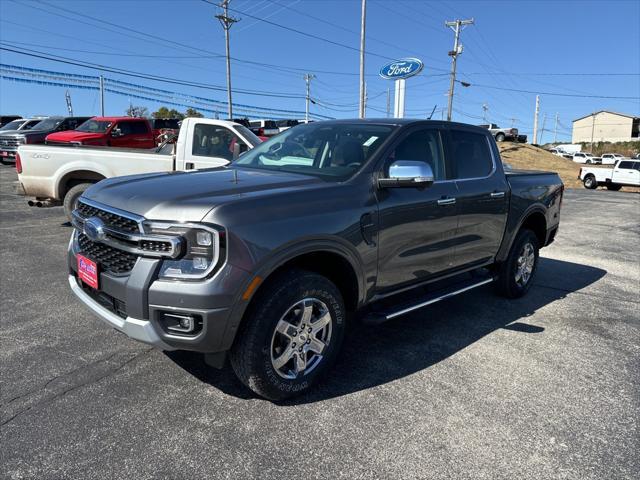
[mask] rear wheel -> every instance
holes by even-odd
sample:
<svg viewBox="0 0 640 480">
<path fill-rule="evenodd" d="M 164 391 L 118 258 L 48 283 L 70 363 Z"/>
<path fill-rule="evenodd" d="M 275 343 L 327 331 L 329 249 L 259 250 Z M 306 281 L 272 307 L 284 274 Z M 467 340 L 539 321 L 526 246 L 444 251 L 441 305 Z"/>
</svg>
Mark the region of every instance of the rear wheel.
<svg viewBox="0 0 640 480">
<path fill-rule="evenodd" d="M 505 139 L 505 135 L 502 133 L 498 133 L 496 136 L 496 141 L 499 142 L 503 142 Z"/>
<path fill-rule="evenodd" d="M 596 189 L 598 185 L 594 175 L 590 174 L 584 178 L 583 183 L 585 188 L 590 189 Z"/>
<path fill-rule="evenodd" d="M 342 297 L 336 286 L 326 278 L 315 273 L 299 270 L 291 270 L 276 277 L 258 294 L 237 336 L 230 355 L 231 364 L 238 378 L 251 390 L 261 396 L 271 400 L 280 400 L 300 394 L 311 388 L 332 366 L 341 346 L 345 328 L 345 309 Z"/>
<path fill-rule="evenodd" d="M 82 183 L 74 186 L 68 190 L 64 197 L 63 204 L 65 216 L 66 215 L 70 222 L 72 218 L 71 212 L 77 207 L 77 203 L 79 198 L 93 183 Z"/>
<path fill-rule="evenodd" d="M 498 276 L 496 283 L 498 293 L 508 298 L 517 298 L 526 294 L 532 283 L 537 268 L 539 256 L 539 243 L 536 235 L 531 230 L 523 229 L 517 234 L 507 258 L 504 262 L 499 265 Z"/>
<path fill-rule="evenodd" d="M 614 191 L 619 191 L 622 187 L 622 185 L 616 184 L 609 184 L 605 187 L 609 190 Z"/>
</svg>

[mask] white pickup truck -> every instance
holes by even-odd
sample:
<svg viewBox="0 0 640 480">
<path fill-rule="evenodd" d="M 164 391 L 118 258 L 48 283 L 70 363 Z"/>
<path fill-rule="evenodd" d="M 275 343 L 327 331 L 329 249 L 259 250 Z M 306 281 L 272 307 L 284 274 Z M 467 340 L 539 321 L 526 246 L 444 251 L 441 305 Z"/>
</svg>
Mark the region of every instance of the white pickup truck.
<svg viewBox="0 0 640 480">
<path fill-rule="evenodd" d="M 580 169 L 579 178 L 587 189 L 594 189 L 600 186 L 605 186 L 610 190 L 619 190 L 624 186 L 640 186 L 640 160 L 630 160 L 626 159 L 617 161 L 613 168 L 583 167 Z"/>
<path fill-rule="evenodd" d="M 151 151 L 106 147 L 67 147 L 43 145 L 24 145 L 19 147 L 16 163 L 19 181 L 24 194 L 36 199 L 28 201 L 31 206 L 53 206 L 62 204 L 69 219 L 80 195 L 91 185 L 106 178 L 163 171 L 177 171 L 219 167 L 227 164 L 243 153 L 259 144 L 261 140 L 247 128 L 234 122 L 201 118 L 187 118 L 183 120 L 176 144 L 163 144 Z"/>
</svg>

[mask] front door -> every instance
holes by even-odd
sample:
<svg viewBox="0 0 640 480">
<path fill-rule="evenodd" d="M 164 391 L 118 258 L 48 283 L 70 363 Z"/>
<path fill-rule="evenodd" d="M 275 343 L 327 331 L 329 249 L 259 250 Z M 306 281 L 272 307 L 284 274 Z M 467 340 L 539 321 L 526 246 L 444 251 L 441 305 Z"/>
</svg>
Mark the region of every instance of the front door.
<svg viewBox="0 0 640 480">
<path fill-rule="evenodd" d="M 497 164 L 497 152 L 492 152 L 493 147 L 485 134 L 461 127 L 454 127 L 449 132 L 449 155 L 457 189 L 458 221 L 458 229 L 455 236 L 455 251 L 454 266 L 460 268 L 489 261 L 496 255 L 502 241 L 507 219 L 509 196 L 509 187 L 504 174 Z"/>
<path fill-rule="evenodd" d="M 248 150 L 246 143 L 242 140 L 231 130 L 223 126 L 201 123 L 196 123 L 193 129 L 193 134 L 191 138 L 191 149 L 187 144 L 187 151 L 185 157 L 185 169 L 199 169 L 224 166 L 233 161 L 236 148 L 239 154 Z"/>
<path fill-rule="evenodd" d="M 431 165 L 434 175 L 435 181 L 430 187 L 400 187 L 378 189 L 379 216 L 378 223 L 379 258 L 377 287 L 381 290 L 391 289 L 420 281 L 451 268 L 454 249 L 453 241 L 457 226 L 456 184 L 452 181 L 447 181 L 447 171 L 440 132 L 435 128 L 421 127 L 407 133 L 398 143 L 389 157 L 384 163 L 382 175 L 387 177 L 389 166 L 396 160 L 423 161 Z"/>
<path fill-rule="evenodd" d="M 612 182 L 617 184 L 632 185 L 640 186 L 640 162 L 635 162 L 631 160 L 626 160 L 618 163 L 614 168 L 612 178 Z"/>
</svg>

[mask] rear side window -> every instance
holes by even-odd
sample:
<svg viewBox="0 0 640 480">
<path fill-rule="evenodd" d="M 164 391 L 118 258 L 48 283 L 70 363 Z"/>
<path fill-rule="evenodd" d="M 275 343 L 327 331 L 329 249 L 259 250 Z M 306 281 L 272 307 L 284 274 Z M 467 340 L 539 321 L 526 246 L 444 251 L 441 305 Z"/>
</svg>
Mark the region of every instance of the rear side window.
<svg viewBox="0 0 640 480">
<path fill-rule="evenodd" d="M 397 145 L 387 163 L 387 169 L 392 162 L 401 160 L 420 161 L 427 163 L 431 166 L 436 181 L 446 179 L 446 176 L 443 151 L 439 131 L 435 129 L 422 129 L 411 133 Z"/>
<path fill-rule="evenodd" d="M 493 164 L 489 144 L 485 135 L 477 133 L 461 130 L 451 130 L 450 132 L 452 155 L 452 162 L 455 173 L 455 178 L 459 179 L 487 177 L 493 169 Z"/>
<path fill-rule="evenodd" d="M 129 126 L 130 134 L 144 134 L 148 132 L 147 124 L 145 122 L 141 121 L 132 121 L 130 122 L 126 122 Z"/>
<path fill-rule="evenodd" d="M 629 161 L 621 161 L 618 168 L 625 169 L 633 169 L 633 162 Z"/>
</svg>

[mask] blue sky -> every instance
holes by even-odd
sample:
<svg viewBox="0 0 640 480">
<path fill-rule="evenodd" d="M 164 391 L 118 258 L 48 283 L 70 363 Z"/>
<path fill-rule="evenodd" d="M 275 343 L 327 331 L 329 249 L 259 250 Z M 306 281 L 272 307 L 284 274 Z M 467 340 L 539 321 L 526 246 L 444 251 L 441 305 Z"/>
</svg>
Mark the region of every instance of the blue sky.
<svg viewBox="0 0 640 480">
<path fill-rule="evenodd" d="M 423 73 L 407 81 L 407 116 L 425 118 L 437 104 L 436 119 L 446 104 L 453 32 L 444 26 L 445 20 L 474 17 L 476 23 L 462 31 L 463 52 L 458 61 L 459 79 L 472 84 L 467 88 L 456 85 L 454 120 L 482 124 L 483 103 L 489 120 L 506 127 L 513 124 L 528 135 L 532 131 L 535 94 L 515 90 L 541 93 L 541 125 L 546 114 L 544 141 L 551 141 L 554 117 L 560 115 L 559 140 L 569 139 L 571 120 L 602 108 L 640 115 L 640 1 L 468 1 L 368 0 L 366 69 L 369 100 L 367 116 L 386 116 L 386 91 L 394 84 L 377 76 L 380 67 L 393 58 L 416 56 L 426 64 Z M 166 78 L 225 87 L 224 38 L 215 7 L 199 0 L 98 1 L 86 0 L 0 0 L 0 39 L 3 47 L 24 49 Z M 285 110 L 304 111 L 304 70 L 317 76 L 312 82 L 313 113 L 340 118 L 357 116 L 360 0 L 231 0 L 232 14 L 241 19 L 231 30 L 233 87 L 258 94 L 234 93 L 234 103 Z M 0 78 L 0 111 L 4 114 L 65 114 L 64 87 L 22 83 Z M 147 89 L 159 89 L 226 102 L 226 92 L 103 72 L 107 78 L 139 85 L 128 93 L 152 98 L 158 94 Z M 92 76 L 102 73 L 96 70 L 0 50 L 1 64 Z M 165 102 L 106 93 L 106 114 L 121 115 L 130 102 L 154 110 Z M 100 113 L 99 96 L 95 90 L 70 89 L 76 114 L 93 115 Z M 338 46 L 251 18 L 256 17 L 351 47 Z M 579 95 L 632 97 L 636 99 L 584 98 Z M 559 93 L 578 97 L 549 95 Z"/>
</svg>

